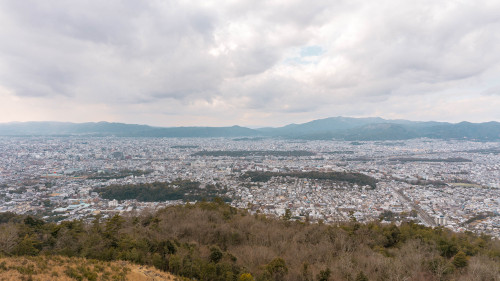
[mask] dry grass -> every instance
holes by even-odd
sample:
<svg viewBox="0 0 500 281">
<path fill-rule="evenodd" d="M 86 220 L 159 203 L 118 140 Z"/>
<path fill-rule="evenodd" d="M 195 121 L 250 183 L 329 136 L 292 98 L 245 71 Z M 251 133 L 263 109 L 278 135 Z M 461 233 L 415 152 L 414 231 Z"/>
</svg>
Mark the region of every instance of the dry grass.
<svg viewBox="0 0 500 281">
<path fill-rule="evenodd" d="M 57 256 L 38 256 L 36 257 L 18 257 L 0 258 L 0 281 L 5 280 L 80 280 L 93 280 L 97 281 L 102 280 L 133 280 L 141 281 L 178 280 L 175 276 L 155 269 L 150 267 L 142 266 L 122 261 L 106 262 L 81 258 L 72 258 Z"/>
</svg>

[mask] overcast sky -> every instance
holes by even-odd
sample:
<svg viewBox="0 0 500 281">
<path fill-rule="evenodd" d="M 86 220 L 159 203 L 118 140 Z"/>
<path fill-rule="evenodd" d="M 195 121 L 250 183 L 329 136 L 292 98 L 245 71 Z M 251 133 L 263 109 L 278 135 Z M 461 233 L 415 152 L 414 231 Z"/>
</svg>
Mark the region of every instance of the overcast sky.
<svg viewBox="0 0 500 281">
<path fill-rule="evenodd" d="M 333 116 L 367 117 L 372 116 L 394 119 L 484 122 L 500 119 L 500 1 L 396 0 L 364 1 L 296 1 L 292 0 L 272 1 L 243 0 L 227 1 L 110 0 L 102 1 L 0 0 L 0 122 L 53 120 L 78 122 L 109 121 L 167 126 L 209 125 L 277 126 Z"/>
</svg>

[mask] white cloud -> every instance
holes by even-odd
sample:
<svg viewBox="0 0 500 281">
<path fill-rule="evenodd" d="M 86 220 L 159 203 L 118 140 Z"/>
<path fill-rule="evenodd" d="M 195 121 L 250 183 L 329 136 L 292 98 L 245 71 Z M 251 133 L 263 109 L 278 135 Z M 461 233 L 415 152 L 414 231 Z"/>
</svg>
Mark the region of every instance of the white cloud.
<svg viewBox="0 0 500 281">
<path fill-rule="evenodd" d="M 500 53 L 500 2 L 496 1 L 297 1 L 0 1 L 0 85 L 4 93 L 0 100 L 8 114 L 0 121 L 31 120 L 92 121 L 103 120 L 166 125 L 279 125 L 338 115 L 361 116 L 379 116 L 392 118 L 483 121 L 500 119 L 497 108 Z M 79 109 L 70 112 L 60 105 Z"/>
</svg>

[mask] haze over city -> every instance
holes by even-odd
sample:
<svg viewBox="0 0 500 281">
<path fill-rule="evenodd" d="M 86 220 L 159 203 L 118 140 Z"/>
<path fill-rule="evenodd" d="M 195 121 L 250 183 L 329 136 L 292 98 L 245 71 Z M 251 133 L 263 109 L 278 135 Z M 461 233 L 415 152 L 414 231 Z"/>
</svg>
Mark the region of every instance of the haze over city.
<svg viewBox="0 0 500 281">
<path fill-rule="evenodd" d="M 427 120 L 459 122 L 464 120 L 474 122 L 500 121 L 500 49 L 500 1 L 384 1 L 143 1 L 0 1 L 0 122 L 25 121 L 65 121 L 76 122 L 105 121 L 166 126 L 279 126 L 333 116 L 369 117 L 377 116 L 389 119 Z"/>
</svg>

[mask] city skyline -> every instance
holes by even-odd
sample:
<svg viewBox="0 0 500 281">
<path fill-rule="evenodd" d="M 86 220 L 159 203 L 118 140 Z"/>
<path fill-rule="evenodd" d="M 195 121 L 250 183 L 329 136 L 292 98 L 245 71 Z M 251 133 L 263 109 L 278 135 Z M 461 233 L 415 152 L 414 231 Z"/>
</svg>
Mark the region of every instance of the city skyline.
<svg viewBox="0 0 500 281">
<path fill-rule="evenodd" d="M 225 126 L 238 125 L 250 127 L 279 126 L 335 116 L 377 117 L 418 121 L 471 122 L 500 121 L 500 86 L 497 81 L 500 74 L 499 30 L 500 21 L 498 1 L 421 1 L 404 3 L 398 1 L 368 2 L 317 1 L 313 3 L 302 1 L 241 1 L 235 2 L 147 1 L 138 3 L 117 1 L 99 2 L 13 2 L 1 1 L 0 7 L 0 123 L 18 121 L 118 122 L 167 127 L 180 126 Z"/>
</svg>

